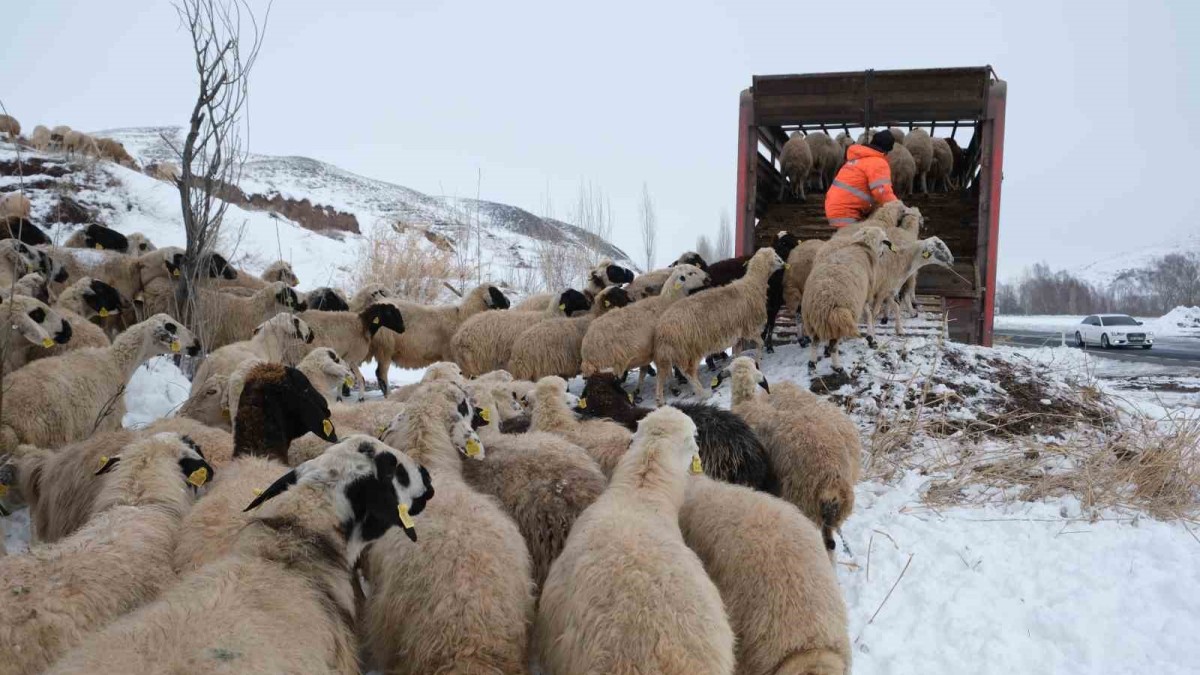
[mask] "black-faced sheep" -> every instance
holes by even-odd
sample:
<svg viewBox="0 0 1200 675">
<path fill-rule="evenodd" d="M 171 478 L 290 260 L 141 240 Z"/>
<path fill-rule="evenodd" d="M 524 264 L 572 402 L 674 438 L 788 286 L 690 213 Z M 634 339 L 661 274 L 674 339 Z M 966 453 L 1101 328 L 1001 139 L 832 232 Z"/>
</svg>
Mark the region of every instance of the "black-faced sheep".
<svg viewBox="0 0 1200 675">
<path fill-rule="evenodd" d="M 98 224 L 89 224 L 71 235 L 62 246 L 72 248 L 83 248 L 101 250 L 109 250 L 124 253 L 130 252 L 130 244 L 128 239 L 118 231 Z"/>
<path fill-rule="evenodd" d="M 91 481 L 103 484 L 95 509 L 96 514 L 87 525 L 61 542 L 31 549 L 27 554 L 0 559 L 0 591 L 5 598 L 4 611 L 0 613 L 0 650 L 5 656 L 0 671 L 7 673 L 39 673 L 97 628 L 151 600 L 177 580 L 169 562 L 180 520 L 192 503 L 193 489 L 204 485 L 213 475 L 213 469 L 190 440 L 175 434 L 161 434 L 123 448 L 122 452 L 91 468 Z"/>
<path fill-rule="evenodd" d="M 633 301 L 637 301 L 659 295 L 666 280 L 676 266 L 684 264 L 692 265 L 707 272 L 707 264 L 701 256 L 694 252 L 686 252 L 667 267 L 651 271 L 637 276 L 625 289 Z"/>
<path fill-rule="evenodd" d="M 301 314 L 316 333 L 311 349 L 324 348 L 334 349 L 353 370 L 360 397 L 365 393 L 365 383 L 358 366 L 367 360 L 375 340 L 385 333 L 401 338 L 408 330 L 408 318 L 401 309 L 391 303 L 375 303 L 358 312 L 308 310 Z"/>
<path fill-rule="evenodd" d="M 118 428 L 125 413 L 124 390 L 135 369 L 151 357 L 166 353 L 199 354 L 200 343 L 191 332 L 167 315 L 156 315 L 120 334 L 110 347 L 77 350 L 57 357 L 35 361 L 4 377 L 5 403 L 0 419 L 0 445 L 4 451 L 11 451 L 19 442 L 50 448 L 83 438 L 98 430 Z"/>
<path fill-rule="evenodd" d="M 87 348 L 109 346 L 111 341 L 103 329 L 90 321 L 96 319 L 102 320 L 118 316 L 128 304 L 113 287 L 98 280 L 83 277 L 64 290 L 58 297 L 53 309 L 61 315 L 64 321 L 72 327 L 70 340 L 47 349 L 39 349 L 26 345 L 26 359 L 33 360 L 60 355 L 69 351 Z"/>
<path fill-rule="evenodd" d="M 778 494 L 778 483 L 765 448 L 741 418 L 729 411 L 706 404 L 673 404 L 691 419 L 697 428 L 697 440 L 706 475 L 718 480 L 742 485 L 773 494 Z M 586 418 L 604 418 L 614 420 L 633 432 L 638 422 L 653 410 L 633 404 L 616 378 L 610 374 L 598 374 L 587 379 L 576 411 Z"/>
<path fill-rule="evenodd" d="M 466 320 L 455 333 L 450 343 L 453 359 L 460 367 L 465 376 L 470 377 L 506 367 L 515 341 L 532 325 L 540 321 L 568 316 L 575 312 L 589 309 L 591 305 L 587 297 L 572 288 L 559 294 L 557 302 L 540 311 L 523 311 L 485 312 L 477 314 Z"/>
<path fill-rule="evenodd" d="M 517 526 L 492 498 L 477 493 L 462 480 L 462 458 L 450 430 L 468 424 L 473 415 L 465 392 L 452 382 L 434 382 L 410 402 L 407 410 L 383 439 L 404 448 L 430 471 L 437 496 L 430 502 L 422 518 L 422 542 L 418 547 L 390 533 L 374 544 L 363 562 L 363 575 L 370 586 L 362 619 L 363 648 L 370 655 L 372 667 L 395 674 L 445 672 L 527 673 L 527 631 L 534 614 L 529 554 Z M 481 461 L 486 454 L 477 448 L 475 457 Z"/>
<path fill-rule="evenodd" d="M 552 319 L 540 322 L 523 332 L 514 343 L 508 363 L 508 370 L 518 379 L 533 381 L 549 375 L 557 375 L 568 379 L 580 373 L 582 360 L 581 349 L 583 340 L 593 320 L 612 310 L 632 304 L 629 295 L 620 287 L 610 287 L 597 294 L 590 313 L 580 316 Z"/>
<path fill-rule="evenodd" d="M 215 349 L 248 338 L 259 324 L 281 312 L 304 312 L 306 306 L 293 289 L 281 282 L 274 282 L 250 297 L 244 298 L 205 288 L 198 289 L 198 299 L 201 315 L 212 318 L 208 321 L 211 335 L 208 339 L 208 349 Z"/>
<path fill-rule="evenodd" d="M 71 325 L 62 315 L 34 298 L 18 295 L 6 297 L 0 294 L 0 343 L 2 347 L 4 372 L 10 374 L 26 364 L 36 350 L 44 351 L 69 342 L 73 333 Z M 9 383 L 6 374 L 5 383 Z"/>
<path fill-rule="evenodd" d="M 355 594 L 350 576 L 365 545 L 396 529 L 417 537 L 413 517 L 434 494 L 422 468 L 404 455 L 368 437 L 356 436 L 348 438 L 318 458 L 280 476 L 258 496 L 246 495 L 241 505 L 251 513 L 230 554 L 189 575 L 157 601 L 94 634 L 55 666 L 54 673 L 117 672 L 221 672 L 231 668 L 243 673 L 329 672 L 347 675 L 361 673 L 355 634 Z"/>
<path fill-rule="evenodd" d="M 385 331 L 377 333 L 372 339 L 370 356 L 377 364 L 377 380 L 384 395 L 388 394 L 388 371 L 392 363 L 402 368 L 421 368 L 440 361 L 452 361 L 452 339 L 461 326 L 472 317 L 489 310 L 500 310 L 509 308 L 509 299 L 494 285 L 489 283 L 480 285 L 469 291 L 457 305 L 428 306 L 376 294 L 383 289 L 362 289 L 351 303 L 352 307 L 359 303 L 386 302 L 398 308 L 404 317 L 406 330 L 403 334 Z"/>
<path fill-rule="evenodd" d="M 684 264 L 675 267 L 659 295 L 607 313 L 591 323 L 581 343 L 581 372 L 586 376 L 604 371 L 622 374 L 635 367 L 640 367 L 636 392 L 640 392 L 645 376 L 645 367 L 653 360 L 654 340 L 654 325 L 657 317 L 669 308 L 710 283 L 708 275 L 696 267 Z"/>
<path fill-rule="evenodd" d="M 37 226 L 27 218 L 19 216 L 12 216 L 4 217 L 0 216 L 0 239 L 15 239 L 32 246 L 48 245 L 53 241 Z"/>
<path fill-rule="evenodd" d="M 706 355 L 733 345 L 740 339 L 757 343 L 761 351 L 763 344 L 762 329 L 767 322 L 766 301 L 770 276 L 785 265 L 774 249 L 762 248 L 752 256 L 744 277 L 724 287 L 712 289 L 684 299 L 664 311 L 656 322 L 654 332 L 654 361 L 660 375 L 656 380 L 656 401 L 661 405 L 664 400 L 664 386 L 667 375 L 676 364 L 682 369 L 697 397 L 707 398 L 710 394 L 708 388 L 700 381 L 698 371 L 700 361 Z"/>
<path fill-rule="evenodd" d="M 609 259 L 602 260 L 588 272 L 587 282 L 582 291 L 592 299 L 607 287 L 634 282 L 634 273 L 627 268 L 615 264 Z M 558 295 L 554 293 L 542 293 L 529 296 L 512 308 L 519 311 L 540 311 L 548 308 L 552 300 L 557 299 Z"/>
<path fill-rule="evenodd" d="M 685 541 L 704 564 L 705 571 L 719 590 L 736 637 L 735 653 L 738 673 L 790 673 L 810 675 L 843 675 L 849 672 L 851 659 L 846 610 L 834 569 L 829 565 L 819 532 L 797 508 L 783 501 L 743 488 L 700 477 L 691 481 L 680 515 L 680 527 Z"/>
<path fill-rule="evenodd" d="M 321 287 L 311 291 L 306 295 L 305 300 L 310 310 L 331 311 L 350 311 L 350 305 L 343 295 L 338 290 L 328 287 Z"/>
<path fill-rule="evenodd" d="M 853 510 L 855 485 L 859 476 L 861 440 L 854 422 L 838 407 L 789 382 L 777 382 L 774 392 L 758 392 L 769 385 L 750 357 L 738 357 L 729 366 L 732 383 L 731 397 L 733 411 L 743 417 L 763 442 L 769 453 L 779 478 L 782 497 L 796 506 L 821 528 L 823 540 L 831 558 L 835 547 L 833 535 Z"/>
<path fill-rule="evenodd" d="M 642 419 L 632 447 L 617 466 L 608 489 L 576 522 L 564 549 L 551 568 L 541 596 L 533 640 L 536 658 L 547 673 L 628 673 L 639 672 L 731 675 L 734 668 L 734 637 L 719 594 L 697 556 L 685 544 L 677 521 L 690 475 L 701 472 L 693 422 L 677 410 L 663 408 Z"/>
<path fill-rule="evenodd" d="M 341 397 L 349 398 L 350 389 L 354 384 L 354 370 L 330 348 L 320 348 L 311 351 L 295 367 L 306 376 L 317 391 L 321 393 L 331 406 Z"/>
</svg>

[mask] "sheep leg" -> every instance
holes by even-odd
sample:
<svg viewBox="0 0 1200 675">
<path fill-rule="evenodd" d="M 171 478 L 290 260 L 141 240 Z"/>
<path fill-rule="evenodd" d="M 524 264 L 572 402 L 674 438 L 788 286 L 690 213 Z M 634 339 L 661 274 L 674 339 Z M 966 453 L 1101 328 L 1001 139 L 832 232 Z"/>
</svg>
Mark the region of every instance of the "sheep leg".
<svg viewBox="0 0 1200 675">
<path fill-rule="evenodd" d="M 895 333 L 898 337 L 904 335 L 902 324 L 902 313 L 899 303 L 893 298 L 889 299 L 888 307 L 891 311 L 894 317 L 895 323 Z"/>
<path fill-rule="evenodd" d="M 685 372 L 688 382 L 691 386 L 695 395 L 698 399 L 705 400 L 711 396 L 711 392 L 701 381 L 699 377 L 699 360 L 693 360 L 687 367 Z"/>
<path fill-rule="evenodd" d="M 917 314 L 914 304 L 916 280 L 915 274 L 906 281 L 904 292 L 904 306 L 906 311 L 915 318 Z"/>
<path fill-rule="evenodd" d="M 927 178 L 927 172 L 922 172 L 920 175 L 920 183 L 921 189 L 923 194 L 929 194 Z"/>
<path fill-rule="evenodd" d="M 832 354 L 832 366 L 835 372 L 845 372 L 841 364 L 840 356 L 840 352 L 837 339 L 832 339 L 829 344 L 828 349 Z"/>
<path fill-rule="evenodd" d="M 358 393 L 358 401 L 362 401 L 365 397 L 366 391 L 366 386 L 365 379 L 361 372 L 361 368 L 357 366 L 352 369 L 355 380 Z"/>
<path fill-rule="evenodd" d="M 797 305 L 795 312 L 795 319 L 797 328 L 798 344 L 801 348 L 809 346 L 813 340 L 805 333 L 801 317 L 802 317 L 801 306 Z"/>
<path fill-rule="evenodd" d="M 391 362 L 386 359 L 381 359 L 377 358 L 376 376 L 379 387 L 383 397 L 386 398 L 389 390 L 388 377 L 388 373 Z M 355 369 L 356 379 L 356 384 L 361 375 L 358 369 Z"/>
<path fill-rule="evenodd" d="M 656 405 L 661 407 L 664 403 L 664 391 L 665 381 L 669 375 L 656 378 L 655 391 Z M 674 365 L 668 362 L 658 363 L 657 370 L 661 373 L 671 373 Z"/>
<path fill-rule="evenodd" d="M 638 368 L 638 374 L 639 372 L 637 383 L 634 392 L 634 397 L 635 401 L 640 400 L 641 396 L 642 388 L 647 372 L 647 368 L 644 366 Z"/>
<path fill-rule="evenodd" d="M 875 333 L 875 328 L 876 310 L 873 301 L 869 301 L 865 304 L 864 309 L 867 315 L 867 323 L 866 321 L 867 331 L 866 340 L 870 349 L 877 349 L 877 343 Z M 835 356 L 836 359 L 836 351 Z"/>
<path fill-rule="evenodd" d="M 810 344 L 810 355 L 808 363 L 808 367 L 810 371 L 815 370 L 818 359 L 818 346 L 819 340 L 813 339 Z"/>
<path fill-rule="evenodd" d="M 760 344 L 765 345 L 765 351 L 768 353 L 774 353 L 774 347 L 773 334 L 775 327 L 778 314 L 778 309 L 771 310 L 769 307 L 767 321 L 762 334 L 762 338 Z"/>
</svg>

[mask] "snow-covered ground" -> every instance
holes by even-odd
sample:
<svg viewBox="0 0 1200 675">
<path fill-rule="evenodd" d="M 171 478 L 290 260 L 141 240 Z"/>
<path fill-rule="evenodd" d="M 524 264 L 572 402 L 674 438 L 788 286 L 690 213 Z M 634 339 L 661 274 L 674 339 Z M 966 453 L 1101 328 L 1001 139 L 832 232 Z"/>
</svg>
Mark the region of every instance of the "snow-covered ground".
<svg viewBox="0 0 1200 675">
<path fill-rule="evenodd" d="M 1200 307 L 1177 307 L 1162 317 L 1139 318 L 1147 330 L 1154 332 L 1156 337 L 1191 337 L 1200 336 Z M 995 328 L 1007 330 L 1025 330 L 1041 332 L 1061 332 L 1072 333 L 1085 317 L 1065 315 L 1029 315 L 1025 316 L 1007 315 L 998 315 L 995 320 Z"/>
<path fill-rule="evenodd" d="M 1104 360 L 1074 349 L 989 349 L 942 344 L 930 337 L 897 338 L 883 332 L 879 351 L 867 351 L 858 340 L 843 346 L 852 377 L 848 382 L 832 378 L 827 359 L 817 369 L 833 400 L 848 409 L 865 436 L 865 477 L 856 490 L 856 509 L 843 530 L 848 549 L 839 545 L 837 570 L 848 608 L 856 674 L 864 675 L 1010 673 L 1194 673 L 1200 671 L 1200 593 L 1200 540 L 1192 523 L 1156 520 L 1132 509 L 1089 506 L 1070 493 L 1032 499 L 932 500 L 929 490 L 945 479 L 942 454 L 960 452 L 972 442 L 993 449 L 1013 440 L 1001 435 L 981 441 L 979 429 L 1023 421 L 1022 442 L 1050 446 L 1071 435 L 1071 426 L 1047 423 L 1087 399 L 1084 388 L 1108 394 L 1120 410 L 1158 420 L 1181 415 L 1200 416 L 1200 372 Z M 254 272 L 283 252 L 302 279 L 324 284 L 343 275 L 355 257 L 358 237 L 327 238 L 266 214 L 230 207 L 231 224 L 247 223 L 238 247 L 243 265 Z M 168 186 L 111 164 L 100 164 L 105 189 L 85 188 L 78 197 L 104 207 L 106 221 L 123 232 L 142 231 L 158 244 L 181 244 L 175 192 Z M 159 358 L 139 369 L 127 389 L 125 426 L 141 426 L 174 410 L 186 397 L 189 384 L 169 358 Z M 815 381 L 805 367 L 807 352 L 788 344 L 763 357 L 763 369 L 770 381 L 790 380 L 809 388 Z M 923 430 L 881 450 L 874 441 L 880 422 L 917 421 L 923 411 L 937 411 L 933 423 L 950 430 L 937 437 Z M 30 534 L 24 510 L 6 520 L 9 553 L 25 549 Z M 1002 317 L 998 327 L 1071 326 L 1082 317 Z M 392 384 L 417 381 L 422 371 L 391 369 Z M 1048 461 L 1030 466 L 1049 475 L 1073 468 Z M 728 385 L 718 388 L 712 402 L 728 408 Z M 374 363 L 361 367 L 368 381 L 374 381 Z M 1157 320 L 1187 321 L 1185 314 Z"/>
</svg>

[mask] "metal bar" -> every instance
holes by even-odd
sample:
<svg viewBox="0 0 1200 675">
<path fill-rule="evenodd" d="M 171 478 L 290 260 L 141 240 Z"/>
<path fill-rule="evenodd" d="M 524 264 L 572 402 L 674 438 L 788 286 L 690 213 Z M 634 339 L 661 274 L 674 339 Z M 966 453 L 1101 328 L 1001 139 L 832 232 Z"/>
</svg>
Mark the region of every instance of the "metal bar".
<svg viewBox="0 0 1200 675">
<path fill-rule="evenodd" d="M 998 237 L 1001 193 L 1003 176 L 1003 153 L 1006 112 L 1007 84 L 1002 80 L 995 80 L 988 94 L 988 115 L 991 128 L 987 189 L 988 187 L 987 237 L 983 271 L 984 289 L 984 299 L 982 311 L 981 344 L 991 347 L 993 338 L 997 255 L 999 241 Z M 980 233 L 985 230 L 981 220 Z"/>
</svg>

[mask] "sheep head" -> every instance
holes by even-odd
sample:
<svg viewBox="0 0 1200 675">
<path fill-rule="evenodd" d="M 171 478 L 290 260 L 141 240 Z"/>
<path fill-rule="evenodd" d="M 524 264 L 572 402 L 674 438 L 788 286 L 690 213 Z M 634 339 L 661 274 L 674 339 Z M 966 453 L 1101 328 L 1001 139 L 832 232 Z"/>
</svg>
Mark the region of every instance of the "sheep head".
<svg viewBox="0 0 1200 675">
<path fill-rule="evenodd" d="M 47 348 L 53 347 L 57 344 L 65 344 L 70 340 L 72 333 L 71 325 L 60 315 L 42 302 L 30 297 L 17 295 L 6 298 L 0 295 L 0 318 L 10 320 L 13 328 L 29 342 Z"/>
<path fill-rule="evenodd" d="M 678 479 L 690 474 L 699 474 L 704 472 L 698 445 L 696 426 L 692 419 L 679 410 L 670 406 L 664 406 L 647 415 L 639 422 L 628 452 L 618 465 L 617 473 L 631 465 L 640 473 L 663 473 L 672 478 Z M 615 473 L 612 482 L 618 480 Z"/>
<path fill-rule="evenodd" d="M 417 539 L 413 516 L 420 514 L 435 493 L 429 472 L 405 454 L 365 435 L 354 435 L 332 446 L 319 456 L 303 463 L 282 476 L 253 500 L 244 510 L 250 511 L 287 493 L 298 495 L 310 490 L 333 498 L 324 503 L 332 503 L 337 512 L 338 527 L 348 544 L 350 563 L 354 562 L 365 544 L 381 537 L 392 527 L 400 527 L 414 543 Z M 285 499 L 279 503 L 279 508 L 287 508 Z"/>
<path fill-rule="evenodd" d="M 673 268 L 669 277 L 664 281 L 660 295 L 667 297 L 674 297 L 688 295 L 711 286 L 711 279 L 707 272 L 689 264 L 679 264 Z"/>
<path fill-rule="evenodd" d="M 550 313 L 562 316 L 569 316 L 576 312 L 589 310 L 592 304 L 587 297 L 579 291 L 574 289 L 567 289 L 558 296 L 557 302 L 549 307 Z"/>
<path fill-rule="evenodd" d="M 304 374 L 295 368 L 275 363 L 259 363 L 248 370 L 236 407 L 234 430 L 234 457 L 248 454 L 269 456 L 286 462 L 286 453 L 291 441 L 310 432 L 331 443 L 338 440 L 325 397 L 318 392 Z"/>
<path fill-rule="evenodd" d="M 684 253 L 675 261 L 668 266 L 673 267 L 682 264 L 690 264 L 702 270 L 707 271 L 708 266 L 705 260 L 698 253 L 689 251 Z"/>
<path fill-rule="evenodd" d="M 923 264 L 937 264 L 949 268 L 953 267 L 954 261 L 954 257 L 943 241 L 937 237 L 931 237 L 920 241 L 920 253 L 919 257 Z"/>
<path fill-rule="evenodd" d="M 158 314 L 151 317 L 138 326 L 148 326 L 146 341 L 146 357 L 159 354 L 170 353 L 176 354 L 185 353 L 189 356 L 197 356 L 201 349 L 201 344 L 198 338 L 187 329 L 170 316 L 166 314 Z"/>
<path fill-rule="evenodd" d="M 508 309 L 511 305 L 509 299 L 498 289 L 494 286 L 489 285 L 487 288 L 487 296 L 485 299 L 485 305 L 490 309 Z"/>
<path fill-rule="evenodd" d="M 123 234 L 105 226 L 93 223 L 86 226 L 84 230 L 84 244 L 86 248 L 100 250 L 109 250 L 124 253 L 129 251 L 130 242 Z"/>
<path fill-rule="evenodd" d="M 84 277 L 79 283 L 85 284 L 85 289 L 82 294 L 83 302 L 88 311 L 86 318 L 92 318 L 96 316 L 103 318 L 118 314 L 131 303 L 115 288 L 101 281 Z"/>
<path fill-rule="evenodd" d="M 190 487 L 193 493 L 208 483 L 215 475 L 215 470 L 204 458 L 201 448 L 190 437 L 171 432 L 162 432 L 141 440 L 124 448 L 119 456 L 101 457 L 101 462 L 95 472 L 96 476 L 114 474 L 97 499 L 97 508 L 101 510 L 115 504 L 127 504 L 145 497 L 147 486 L 163 478 L 163 484 L 169 485 L 173 474 L 183 491 Z"/>
<path fill-rule="evenodd" d="M 612 286 L 602 291 L 596 297 L 593 303 L 592 310 L 592 315 L 599 316 L 611 310 L 627 306 L 633 302 L 633 300 L 626 290 L 619 286 Z"/>
<path fill-rule="evenodd" d="M 400 334 L 405 331 L 405 326 L 401 312 L 395 305 L 384 303 L 377 303 L 369 306 L 359 314 L 362 324 L 369 335 L 373 337 L 381 328 L 386 328 Z"/>
</svg>

